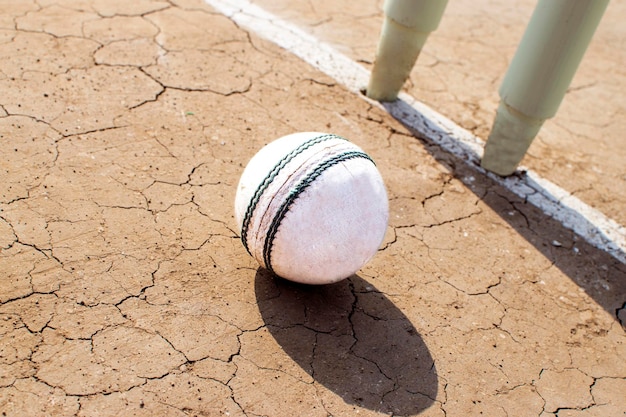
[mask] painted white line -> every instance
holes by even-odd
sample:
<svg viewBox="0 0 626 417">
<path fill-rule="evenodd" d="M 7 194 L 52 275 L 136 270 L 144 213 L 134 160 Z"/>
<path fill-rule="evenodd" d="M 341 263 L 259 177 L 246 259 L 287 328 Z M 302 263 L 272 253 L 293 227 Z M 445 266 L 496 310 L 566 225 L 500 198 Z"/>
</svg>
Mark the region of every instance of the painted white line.
<svg viewBox="0 0 626 417">
<path fill-rule="evenodd" d="M 484 145 L 483 141 L 447 118 L 405 93 L 401 93 L 397 102 L 383 104 L 369 100 L 359 92 L 368 82 L 370 74 L 368 70 L 323 42 L 290 23 L 245 0 L 204 0 L 207 4 L 231 19 L 238 25 L 280 46 L 332 78 L 362 98 L 385 109 L 406 126 L 466 162 L 480 174 L 485 175 L 535 206 L 580 236 L 590 244 L 608 253 L 621 262 L 626 264 L 626 228 L 534 172 L 520 167 L 524 174 L 503 178 L 483 170 L 479 164 Z"/>
</svg>

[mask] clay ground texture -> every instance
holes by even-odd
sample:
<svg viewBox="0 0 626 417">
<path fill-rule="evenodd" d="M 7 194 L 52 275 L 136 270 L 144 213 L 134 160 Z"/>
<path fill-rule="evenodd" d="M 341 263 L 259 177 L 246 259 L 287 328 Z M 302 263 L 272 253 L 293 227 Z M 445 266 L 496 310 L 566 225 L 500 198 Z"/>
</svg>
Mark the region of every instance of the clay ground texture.
<svg viewBox="0 0 626 417">
<path fill-rule="evenodd" d="M 199 0 L 148 1 L 90 0 L 0 1 L 0 278 L 0 416 L 155 416 L 343 416 L 412 415 L 435 416 L 623 416 L 626 411 L 626 266 L 449 154 L 413 136 L 399 122 L 296 57 L 234 23 Z M 332 286 L 306 287 L 272 278 L 247 255 L 234 228 L 233 203 L 236 185 L 245 164 L 260 147 L 279 136 L 303 130 L 328 131 L 349 138 L 372 156 L 386 181 L 392 214 L 385 242 L 376 257 L 357 275 Z M 625 224 L 624 121 L 624 57 L 623 5 L 612 3 L 558 117 L 548 123 L 524 163 L 615 220 Z M 534 5 L 532 1 L 451 2 L 439 32 L 433 35 L 407 87 L 410 93 L 484 139 L 497 104 L 497 87 Z M 289 20 L 367 66 L 371 65 L 381 20 L 381 1 L 349 2 L 267 1 L 256 3 Z"/>
</svg>

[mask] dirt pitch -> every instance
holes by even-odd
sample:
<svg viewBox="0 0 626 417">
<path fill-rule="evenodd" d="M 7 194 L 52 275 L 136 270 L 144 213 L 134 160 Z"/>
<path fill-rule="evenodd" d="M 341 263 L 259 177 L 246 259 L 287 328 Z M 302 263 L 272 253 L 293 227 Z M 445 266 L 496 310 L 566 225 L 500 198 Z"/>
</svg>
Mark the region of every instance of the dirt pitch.
<svg viewBox="0 0 626 417">
<path fill-rule="evenodd" d="M 437 416 L 624 416 L 626 409 L 626 265 L 592 247 L 546 215 L 452 157 L 412 136 L 399 122 L 278 47 L 241 28 L 200 1 L 44 0 L 0 1 L 0 211 L 0 416 L 214 416 L 339 416 L 410 415 Z M 329 131 L 353 140 L 373 157 L 386 180 L 391 206 L 390 228 L 380 253 L 358 275 L 331 286 L 305 287 L 272 278 L 248 257 L 233 227 L 233 193 L 244 164 L 262 145 L 282 135 L 303 130 Z M 601 38 L 610 43 L 593 43 L 591 64 L 583 69 L 561 118 L 552 122 L 525 163 L 624 225 L 623 147 L 624 95 L 608 94 L 612 87 L 625 85 L 623 47 L 626 35 L 610 24 L 626 14 L 622 6 L 610 4 Z M 410 92 L 480 136 L 488 129 L 497 100 L 497 80 L 518 40 L 532 5 L 527 0 L 511 11 L 500 2 L 459 2 L 450 8 L 439 35 L 429 43 L 419 80 L 431 80 L 432 86 L 409 85 Z M 266 2 L 257 3 L 297 23 L 361 61 L 372 60 L 380 18 L 380 0 L 342 9 L 330 1 Z M 501 20 L 487 17 L 488 24 L 458 16 L 478 16 L 487 3 L 497 8 Z M 457 55 L 469 46 L 487 55 L 465 61 Z M 494 43 L 468 40 L 467 33 L 493 34 Z M 577 112 L 591 112 L 599 117 L 592 125 L 581 122 Z M 492 88 L 484 96 L 476 85 L 484 77 Z M 497 66 L 486 65 L 491 52 L 500 50 Z M 508 24 L 507 38 L 493 27 Z M 467 70 L 481 61 L 485 71 Z"/>
</svg>

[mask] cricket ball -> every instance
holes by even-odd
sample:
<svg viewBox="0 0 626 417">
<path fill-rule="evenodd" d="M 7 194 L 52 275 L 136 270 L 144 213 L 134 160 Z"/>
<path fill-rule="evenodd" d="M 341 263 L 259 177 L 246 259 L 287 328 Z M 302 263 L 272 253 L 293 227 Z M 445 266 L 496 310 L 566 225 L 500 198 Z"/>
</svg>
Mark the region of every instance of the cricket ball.
<svg viewBox="0 0 626 417">
<path fill-rule="evenodd" d="M 327 284 L 339 281 L 356 273 L 376 254 L 384 238 L 388 222 L 388 200 L 383 180 L 372 158 L 356 145 L 338 135 L 316 132 L 299 132 L 282 137 L 265 146 L 249 161 L 239 181 L 235 201 L 235 217 L 244 247 L 264 268 L 285 279 L 306 284 Z"/>
</svg>

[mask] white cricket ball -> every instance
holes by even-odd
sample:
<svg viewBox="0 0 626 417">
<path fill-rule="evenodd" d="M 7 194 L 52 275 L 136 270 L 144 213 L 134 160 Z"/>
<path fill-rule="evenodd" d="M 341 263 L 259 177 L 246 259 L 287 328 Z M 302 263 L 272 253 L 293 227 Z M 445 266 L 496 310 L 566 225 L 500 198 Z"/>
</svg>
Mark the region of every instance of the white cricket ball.
<svg viewBox="0 0 626 417">
<path fill-rule="evenodd" d="M 332 134 L 313 132 L 302 132 L 281 137 L 262 148 L 248 163 L 238 185 L 235 202 L 236 219 L 244 247 L 263 267 L 288 280 L 309 284 L 326 284 L 336 282 L 354 274 L 375 255 L 384 238 L 388 222 L 388 199 L 382 178 L 372 159 L 361 149 L 344 138 Z"/>
</svg>

